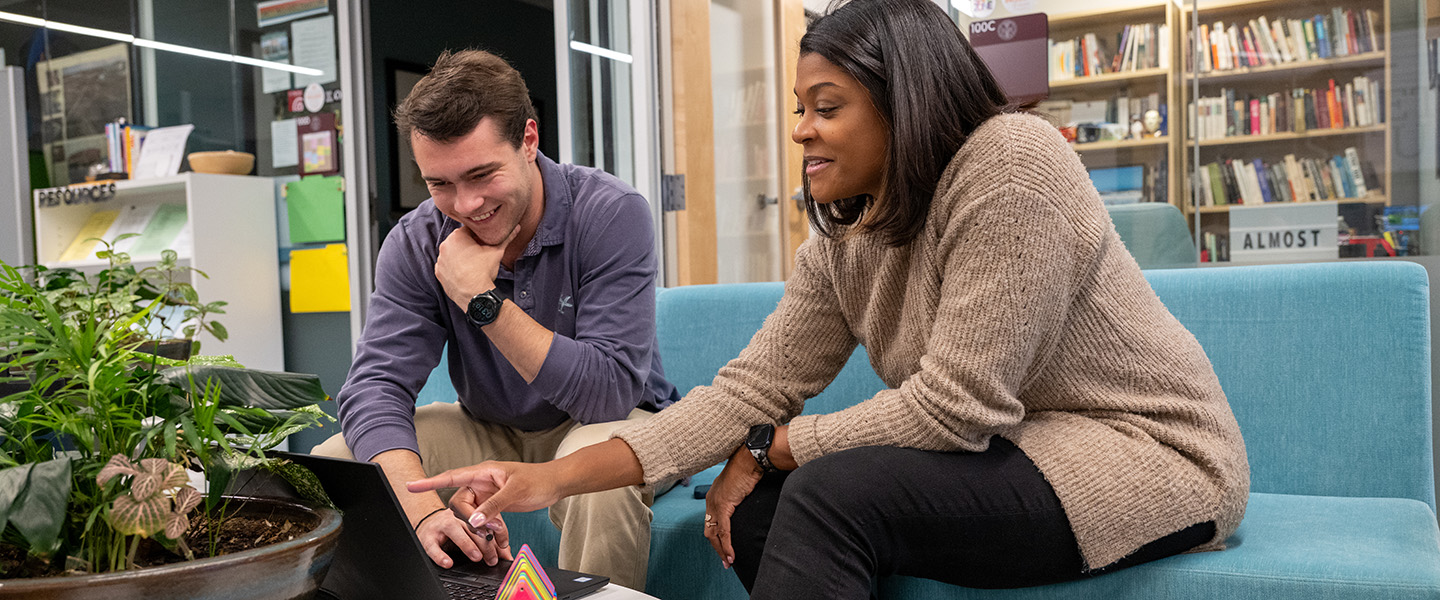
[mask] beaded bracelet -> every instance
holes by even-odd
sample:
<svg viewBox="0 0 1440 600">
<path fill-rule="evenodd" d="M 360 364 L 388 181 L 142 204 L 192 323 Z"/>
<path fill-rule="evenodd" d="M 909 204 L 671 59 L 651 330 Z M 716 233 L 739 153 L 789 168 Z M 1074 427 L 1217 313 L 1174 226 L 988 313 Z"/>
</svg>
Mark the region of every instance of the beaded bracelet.
<svg viewBox="0 0 1440 600">
<path fill-rule="evenodd" d="M 419 526 L 423 524 L 423 522 L 431 516 L 438 513 L 442 511 L 448 510 L 448 507 L 443 507 L 436 509 L 424 517 L 416 524 L 415 529 L 418 531 Z"/>
</svg>

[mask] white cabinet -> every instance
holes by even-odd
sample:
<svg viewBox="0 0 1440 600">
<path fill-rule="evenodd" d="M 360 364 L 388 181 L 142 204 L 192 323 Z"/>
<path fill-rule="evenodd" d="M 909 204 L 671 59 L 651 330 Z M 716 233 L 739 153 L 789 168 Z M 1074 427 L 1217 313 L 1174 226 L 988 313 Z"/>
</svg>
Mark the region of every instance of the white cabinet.
<svg viewBox="0 0 1440 600">
<path fill-rule="evenodd" d="M 181 264 L 203 271 L 209 278 L 192 273 L 192 284 L 204 302 L 227 301 L 226 313 L 215 318 L 228 329 L 229 339 L 221 343 L 202 332 L 202 351 L 206 354 L 230 354 L 247 367 L 269 370 L 284 370 L 274 184 L 271 178 L 190 173 L 165 178 L 119 181 L 34 191 L 36 262 L 50 268 L 69 267 L 94 273 L 107 263 L 94 257 L 95 247 L 78 260 L 60 260 L 97 212 L 111 211 L 138 216 L 142 226 L 151 214 L 183 215 L 183 226 L 171 242 L 160 244 L 178 252 Z M 131 251 L 132 260 L 139 268 L 156 263 L 159 257 L 159 248 L 149 252 Z M 138 251 L 144 238 L 135 241 Z"/>
</svg>

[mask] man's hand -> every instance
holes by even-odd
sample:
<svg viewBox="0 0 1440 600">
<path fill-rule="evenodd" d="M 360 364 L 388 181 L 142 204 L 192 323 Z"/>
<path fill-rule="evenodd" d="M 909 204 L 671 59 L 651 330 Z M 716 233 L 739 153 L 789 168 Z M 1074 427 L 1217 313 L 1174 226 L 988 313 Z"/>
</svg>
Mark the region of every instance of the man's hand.
<svg viewBox="0 0 1440 600">
<path fill-rule="evenodd" d="M 463 310 L 467 309 L 470 301 L 475 295 L 494 288 L 494 282 L 507 247 L 514 240 L 520 229 L 518 223 L 502 243 L 494 246 L 481 244 L 468 229 L 463 226 L 452 232 L 440 246 L 434 272 L 449 298 Z"/>
<path fill-rule="evenodd" d="M 451 507 L 426 517 L 416 530 L 416 534 L 428 556 L 438 565 L 444 568 L 452 568 L 453 562 L 444 548 L 447 543 L 452 543 L 473 562 L 483 561 L 488 565 L 494 566 L 499 559 L 514 560 L 509 548 L 509 535 L 503 519 L 498 516 L 485 528 L 479 529 L 471 528 L 458 514 L 468 515 L 470 511 L 459 508 L 457 501 L 466 490 L 462 488 L 452 500 Z"/>
</svg>

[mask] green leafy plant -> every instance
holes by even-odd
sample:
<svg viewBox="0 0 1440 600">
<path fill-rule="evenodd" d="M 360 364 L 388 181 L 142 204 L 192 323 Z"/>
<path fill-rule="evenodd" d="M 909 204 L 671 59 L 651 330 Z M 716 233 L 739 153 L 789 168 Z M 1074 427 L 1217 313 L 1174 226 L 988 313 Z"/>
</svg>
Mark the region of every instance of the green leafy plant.
<svg viewBox="0 0 1440 600">
<path fill-rule="evenodd" d="M 138 234 L 124 234 L 111 241 L 94 239 L 101 247 L 95 256 L 106 260 L 106 266 L 93 275 L 71 268 L 51 269 L 37 265 L 31 267 L 37 287 L 65 318 L 75 322 L 83 315 L 94 315 L 108 322 L 122 322 L 133 316 L 140 316 L 129 328 L 137 336 L 160 339 L 182 338 L 193 342 L 201 331 L 210 333 L 215 339 L 224 342 L 228 337 L 228 330 L 213 317 L 225 313 L 225 301 L 203 302 L 189 280 L 192 273 L 208 279 L 203 271 L 181 264 L 177 253 L 169 249 L 162 251 L 158 261 L 149 266 L 137 267 L 128 253 L 116 249 L 119 243 Z"/>
<path fill-rule="evenodd" d="M 122 570 L 136 566 L 136 550 L 146 538 L 182 559 L 216 552 L 213 534 L 208 548 L 190 548 L 182 541 L 191 517 L 208 519 L 210 532 L 229 513 L 220 494 L 240 470 L 256 468 L 293 476 L 297 488 L 316 489 L 313 480 L 295 476 L 294 468 L 265 454 L 292 433 L 330 419 L 314 405 L 328 399 L 315 376 L 246 369 L 229 357 L 198 356 L 180 362 L 140 351 L 144 329 L 156 310 L 175 292 L 196 311 L 214 312 L 183 288 L 148 278 L 158 295 L 146 301 L 140 273 L 112 254 L 110 272 L 96 278 L 47 279 L 45 269 L 31 269 L 33 285 L 20 270 L 0 261 L 0 379 L 22 389 L 0 397 L 0 577 Z M 209 493 L 191 487 L 187 473 L 202 474 Z"/>
</svg>

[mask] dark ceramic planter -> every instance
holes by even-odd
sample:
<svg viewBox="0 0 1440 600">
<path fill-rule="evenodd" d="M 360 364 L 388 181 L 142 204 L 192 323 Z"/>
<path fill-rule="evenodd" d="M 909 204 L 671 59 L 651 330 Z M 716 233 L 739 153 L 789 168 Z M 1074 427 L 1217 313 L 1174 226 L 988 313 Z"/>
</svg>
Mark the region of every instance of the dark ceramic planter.
<svg viewBox="0 0 1440 600">
<path fill-rule="evenodd" d="M 152 340 L 144 342 L 137 347 L 137 351 L 179 361 L 185 361 L 191 357 L 194 344 L 192 340 L 180 339 L 171 339 L 169 340 Z"/>
<path fill-rule="evenodd" d="M 329 568 L 340 532 L 341 518 L 339 512 L 331 509 L 313 509 L 286 501 L 270 499 L 234 498 L 247 504 L 240 514 L 253 517 L 271 514 L 317 525 L 309 533 L 292 540 L 233 554 L 201 559 L 157 567 L 96 575 L 13 580 L 0 580 L 0 599 L 53 600 L 104 600 L 127 599 L 162 600 L 202 599 L 211 600 L 284 600 L 312 598 Z"/>
</svg>

